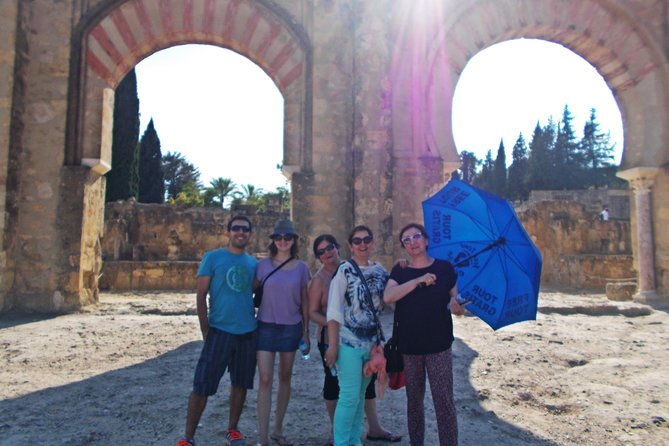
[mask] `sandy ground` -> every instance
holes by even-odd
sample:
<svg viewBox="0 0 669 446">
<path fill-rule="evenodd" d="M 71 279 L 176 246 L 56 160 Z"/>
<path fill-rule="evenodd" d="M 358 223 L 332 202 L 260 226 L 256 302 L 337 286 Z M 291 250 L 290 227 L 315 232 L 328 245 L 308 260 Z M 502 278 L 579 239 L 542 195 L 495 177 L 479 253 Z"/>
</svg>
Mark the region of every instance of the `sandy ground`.
<svg viewBox="0 0 669 446">
<path fill-rule="evenodd" d="M 542 292 L 538 320 L 517 324 L 494 332 L 474 316 L 456 318 L 455 379 L 461 445 L 669 445 L 669 317 L 667 311 L 638 304 L 610 302 L 601 295 L 582 295 Z M 77 314 L 48 317 L 7 315 L 0 317 L 0 445 L 172 445 L 182 433 L 194 366 L 201 347 L 192 294 L 104 294 L 100 304 Z M 284 431 L 298 445 L 323 445 L 329 428 L 321 396 L 322 372 L 320 363 L 313 354 L 311 360 L 296 359 L 293 393 Z M 222 445 L 227 418 L 227 398 L 229 381 L 226 375 L 218 395 L 211 398 L 197 436 L 199 445 Z M 406 436 L 401 444 L 408 444 L 404 390 L 387 392 L 379 407 L 380 416 L 385 426 Z M 240 427 L 252 445 L 256 442 L 255 390 L 250 393 Z M 427 445 L 438 445 L 434 417 L 427 392 Z M 390 326 L 392 312 L 385 311 L 383 321 Z"/>
</svg>

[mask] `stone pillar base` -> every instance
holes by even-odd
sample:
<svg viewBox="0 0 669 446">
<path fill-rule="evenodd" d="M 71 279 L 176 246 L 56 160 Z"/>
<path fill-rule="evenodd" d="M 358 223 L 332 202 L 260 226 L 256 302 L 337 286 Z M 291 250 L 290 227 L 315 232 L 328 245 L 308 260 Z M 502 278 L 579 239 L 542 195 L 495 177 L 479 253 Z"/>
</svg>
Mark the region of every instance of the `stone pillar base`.
<svg viewBox="0 0 669 446">
<path fill-rule="evenodd" d="M 648 304 L 666 303 L 669 304 L 669 302 L 660 295 L 654 290 L 650 290 L 648 291 L 640 291 L 636 294 L 633 297 L 634 302 Z"/>
</svg>

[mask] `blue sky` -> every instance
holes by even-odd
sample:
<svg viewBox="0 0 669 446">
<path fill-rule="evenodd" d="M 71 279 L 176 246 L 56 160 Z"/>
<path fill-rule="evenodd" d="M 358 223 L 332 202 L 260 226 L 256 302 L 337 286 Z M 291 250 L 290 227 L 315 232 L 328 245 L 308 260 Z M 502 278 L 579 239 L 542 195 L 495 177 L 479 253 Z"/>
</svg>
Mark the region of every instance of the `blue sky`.
<svg viewBox="0 0 669 446">
<path fill-rule="evenodd" d="M 283 98 L 269 77 L 256 65 L 244 57 L 219 47 L 200 45 L 184 45 L 157 52 L 137 65 L 138 93 L 140 100 L 141 132 L 152 117 L 161 142 L 162 152 L 180 152 L 199 169 L 204 184 L 217 177 L 231 178 L 236 184 L 252 184 L 267 191 L 286 185 L 286 179 L 276 167 L 281 163 L 283 136 Z M 622 121 L 619 110 L 610 90 L 596 70 L 583 59 L 560 45 L 537 40 L 521 39 L 495 45 L 479 53 L 467 64 L 456 88 L 453 105 L 453 121 L 455 141 L 459 151 L 465 150 L 473 152 L 482 160 L 490 149 L 494 157 L 502 137 L 507 151 L 507 160 L 511 160 L 511 151 L 520 131 L 528 142 L 538 120 L 544 126 L 550 115 L 557 121 L 561 118 L 564 105 L 568 104 L 574 118 L 573 128 L 579 138 L 592 107 L 596 108 L 601 130 L 609 131 L 618 148 L 615 161 L 619 164 L 623 145 Z"/>
</svg>

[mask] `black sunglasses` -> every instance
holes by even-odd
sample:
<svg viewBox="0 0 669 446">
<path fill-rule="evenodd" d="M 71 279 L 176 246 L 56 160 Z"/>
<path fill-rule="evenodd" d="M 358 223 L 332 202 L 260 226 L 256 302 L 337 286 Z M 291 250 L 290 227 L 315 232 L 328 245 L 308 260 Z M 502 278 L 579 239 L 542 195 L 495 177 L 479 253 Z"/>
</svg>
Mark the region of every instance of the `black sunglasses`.
<svg viewBox="0 0 669 446">
<path fill-rule="evenodd" d="M 316 250 L 316 256 L 319 257 L 326 253 L 327 252 L 329 252 L 335 249 L 336 246 L 332 243 L 321 249 Z"/>
<path fill-rule="evenodd" d="M 359 245 L 364 242 L 366 244 L 370 244 L 373 240 L 373 236 L 369 235 L 363 238 L 355 237 L 351 239 L 351 243 L 355 245 Z"/>
<path fill-rule="evenodd" d="M 241 225 L 232 225 L 230 229 L 231 232 L 242 232 L 247 233 L 251 230 L 249 226 Z"/>
<path fill-rule="evenodd" d="M 278 234 L 280 235 L 274 235 L 270 238 L 274 241 L 290 241 L 294 240 L 295 236 L 294 235 L 286 234 L 282 234 L 284 235 Z"/>
</svg>

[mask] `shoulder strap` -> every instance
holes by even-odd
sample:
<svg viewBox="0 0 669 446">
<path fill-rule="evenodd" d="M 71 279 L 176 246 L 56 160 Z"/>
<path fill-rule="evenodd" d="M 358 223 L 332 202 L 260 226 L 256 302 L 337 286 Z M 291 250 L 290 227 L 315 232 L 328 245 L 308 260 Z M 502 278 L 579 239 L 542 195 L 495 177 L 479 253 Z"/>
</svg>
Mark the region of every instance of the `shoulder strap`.
<svg viewBox="0 0 669 446">
<path fill-rule="evenodd" d="M 348 261 L 354 268 L 359 276 L 363 286 L 365 293 L 366 300 L 374 316 L 376 322 L 377 328 L 377 341 L 379 344 L 385 340 L 380 320 L 379 319 L 374 305 L 371 291 L 369 288 L 364 275 L 359 267 L 355 261 L 351 257 Z"/>
<path fill-rule="evenodd" d="M 274 269 L 264 278 L 263 279 L 260 285 L 262 287 L 269 277 L 293 259 L 293 256 L 291 256 Z"/>
</svg>

